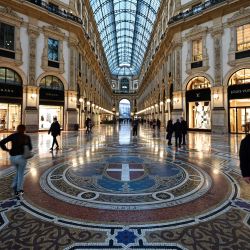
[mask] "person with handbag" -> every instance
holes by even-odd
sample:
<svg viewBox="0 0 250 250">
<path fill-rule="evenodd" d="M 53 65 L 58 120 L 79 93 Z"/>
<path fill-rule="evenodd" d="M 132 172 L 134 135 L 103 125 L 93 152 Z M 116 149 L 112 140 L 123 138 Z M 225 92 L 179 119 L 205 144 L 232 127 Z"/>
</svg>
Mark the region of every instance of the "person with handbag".
<svg viewBox="0 0 250 250">
<path fill-rule="evenodd" d="M 52 151 L 55 143 L 56 145 L 56 150 L 60 149 L 59 148 L 59 145 L 56 138 L 59 134 L 60 136 L 60 126 L 59 122 L 58 122 L 56 117 L 53 118 L 53 123 L 52 123 L 50 128 L 48 132 L 48 134 L 52 133 L 51 134 L 53 138 L 52 147 L 51 145 L 50 151 Z"/>
<path fill-rule="evenodd" d="M 11 164 L 15 166 L 16 172 L 16 174 L 13 180 L 12 185 L 15 195 L 19 196 L 20 195 L 24 193 L 23 189 L 24 177 L 24 172 L 27 164 L 27 160 L 24 155 L 24 148 L 27 146 L 31 151 L 32 149 L 32 145 L 30 137 L 24 133 L 26 128 L 25 129 L 25 125 L 21 124 L 17 126 L 17 132 L 14 133 L 8 136 L 2 140 L 0 142 L 0 147 L 5 151 L 9 152 Z M 7 142 L 11 142 L 11 149 L 7 148 L 5 144 L 9 143 Z"/>
</svg>

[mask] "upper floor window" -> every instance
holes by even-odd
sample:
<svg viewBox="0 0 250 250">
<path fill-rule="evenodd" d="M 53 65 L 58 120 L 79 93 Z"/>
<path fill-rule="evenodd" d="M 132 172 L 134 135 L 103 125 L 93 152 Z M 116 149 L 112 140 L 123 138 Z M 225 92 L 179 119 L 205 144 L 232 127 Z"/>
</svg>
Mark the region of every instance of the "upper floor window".
<svg viewBox="0 0 250 250">
<path fill-rule="evenodd" d="M 250 48 L 250 24 L 246 24 L 246 25 L 241 26 L 237 28 L 237 51 L 242 51 L 249 50 Z"/>
<path fill-rule="evenodd" d="M 192 60 L 193 62 L 202 61 L 203 57 L 202 59 L 202 39 L 197 39 L 199 40 L 193 40 L 192 43 Z"/>
<path fill-rule="evenodd" d="M 48 60 L 53 61 L 54 61 L 58 62 L 59 60 L 59 41 L 51 38 L 48 38 Z"/>
<path fill-rule="evenodd" d="M 120 81 L 121 86 L 120 84 L 120 90 L 124 92 L 129 92 L 129 79 L 127 78 L 122 78 Z"/>
<path fill-rule="evenodd" d="M 4 23 L 0 23 L 0 48 L 13 51 L 15 50 L 15 44 L 14 40 L 15 38 L 14 34 L 15 30 L 15 27 Z"/>
</svg>

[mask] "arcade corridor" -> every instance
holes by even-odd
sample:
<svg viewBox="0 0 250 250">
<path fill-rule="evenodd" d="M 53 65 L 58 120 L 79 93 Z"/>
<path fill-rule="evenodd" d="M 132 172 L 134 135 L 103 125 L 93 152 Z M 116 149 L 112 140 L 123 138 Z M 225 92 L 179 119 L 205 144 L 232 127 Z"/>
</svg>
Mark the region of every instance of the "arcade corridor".
<svg viewBox="0 0 250 250">
<path fill-rule="evenodd" d="M 35 155 L 29 162 L 26 174 L 23 198 L 19 200 L 12 196 L 10 186 L 14 171 L 5 152 L 0 151 L 0 199 L 0 237 L 1 241 L 0 249 L 142 249 L 250 249 L 250 216 L 249 189 L 240 176 L 238 157 L 238 152 L 241 135 L 212 135 L 208 133 L 188 133 L 188 145 L 178 148 L 167 146 L 164 131 L 154 131 L 146 125 L 140 126 L 138 137 L 132 137 L 130 124 L 108 125 L 95 126 L 92 134 L 86 135 L 84 130 L 76 132 L 62 132 L 60 143 L 60 150 L 50 153 L 51 137 L 46 133 L 31 134 Z M 1 133 L 1 138 L 7 135 Z"/>
</svg>

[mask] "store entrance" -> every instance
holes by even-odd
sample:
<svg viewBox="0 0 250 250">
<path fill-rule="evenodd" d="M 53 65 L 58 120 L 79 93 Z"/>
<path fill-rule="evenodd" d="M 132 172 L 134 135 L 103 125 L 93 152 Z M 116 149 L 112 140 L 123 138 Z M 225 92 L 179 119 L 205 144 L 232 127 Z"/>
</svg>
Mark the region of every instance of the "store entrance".
<svg viewBox="0 0 250 250">
<path fill-rule="evenodd" d="M 230 132 L 233 133 L 249 133 L 250 131 L 250 106 L 248 107 L 236 107 L 230 108 Z"/>
<path fill-rule="evenodd" d="M 63 126 L 63 106 L 42 105 L 41 105 L 39 105 L 39 117 L 40 115 L 39 124 L 39 130 L 48 130 L 50 127 L 53 121 L 53 118 L 57 118 L 58 121 L 61 126 Z"/>
<path fill-rule="evenodd" d="M 17 127 L 17 125 L 21 123 L 21 105 L 17 104 L 0 103 L 0 131 L 15 131 Z"/>
</svg>

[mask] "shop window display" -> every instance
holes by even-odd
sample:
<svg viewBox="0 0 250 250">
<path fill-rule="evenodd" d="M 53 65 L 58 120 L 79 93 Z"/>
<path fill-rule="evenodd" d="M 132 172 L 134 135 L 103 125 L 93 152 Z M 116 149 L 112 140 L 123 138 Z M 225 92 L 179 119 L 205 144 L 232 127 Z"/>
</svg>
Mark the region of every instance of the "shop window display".
<svg viewBox="0 0 250 250">
<path fill-rule="evenodd" d="M 190 102 L 189 105 L 189 110 L 191 110 L 194 112 L 190 112 L 189 123 L 189 127 L 195 129 L 211 129 L 211 115 L 210 102 L 208 101 L 202 101 L 198 102 Z"/>
<path fill-rule="evenodd" d="M 61 124 L 62 126 L 63 120 L 63 107 L 61 106 L 52 106 L 40 105 L 39 112 L 39 129 L 45 129 L 45 130 L 49 129 L 53 121 L 53 118 L 56 117 L 60 125 Z"/>
<path fill-rule="evenodd" d="M 0 103 L 0 130 L 11 130 L 15 131 L 17 127 L 18 124 L 20 124 L 21 118 L 21 105 L 14 104 Z"/>
</svg>

